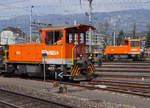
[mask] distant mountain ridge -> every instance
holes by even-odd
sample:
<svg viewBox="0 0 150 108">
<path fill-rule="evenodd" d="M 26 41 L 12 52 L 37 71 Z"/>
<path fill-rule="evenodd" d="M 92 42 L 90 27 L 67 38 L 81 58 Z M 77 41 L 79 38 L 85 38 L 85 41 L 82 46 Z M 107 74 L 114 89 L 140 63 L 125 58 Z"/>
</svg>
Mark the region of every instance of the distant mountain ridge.
<svg viewBox="0 0 150 108">
<path fill-rule="evenodd" d="M 150 24 L 150 10 L 146 9 L 137 9 L 135 10 L 127 10 L 121 11 L 109 12 L 97 13 L 99 12 L 93 13 L 93 24 L 96 25 L 99 23 L 106 22 L 108 22 L 109 25 L 108 32 L 112 33 L 111 32 L 113 29 L 114 21 L 116 24 L 116 28 L 119 32 L 120 29 L 122 29 L 126 32 L 130 33 L 133 29 L 133 25 L 136 24 L 136 32 L 143 32 L 147 31 L 147 29 L 146 25 L 149 24 Z M 79 22 L 82 24 L 87 24 L 89 23 L 89 19 L 87 14 L 74 14 L 66 15 L 48 14 L 50 15 L 38 16 L 33 16 L 33 19 L 37 20 L 35 21 L 39 21 L 42 23 L 46 23 L 54 25 L 72 25 L 75 19 L 78 23 Z M 7 20 L 0 20 L 0 31 L 5 28 L 9 26 L 17 27 L 22 29 L 23 31 L 28 32 L 29 32 L 29 19 L 30 17 L 26 15 L 22 16 L 20 16 Z M 99 27 L 96 29 L 100 29 Z"/>
</svg>

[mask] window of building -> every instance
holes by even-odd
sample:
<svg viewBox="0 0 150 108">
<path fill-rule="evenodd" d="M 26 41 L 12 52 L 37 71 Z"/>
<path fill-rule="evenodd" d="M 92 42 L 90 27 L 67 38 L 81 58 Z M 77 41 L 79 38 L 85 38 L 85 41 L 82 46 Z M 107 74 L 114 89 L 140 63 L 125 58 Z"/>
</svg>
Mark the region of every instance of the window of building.
<svg viewBox="0 0 150 108">
<path fill-rule="evenodd" d="M 139 41 L 131 41 L 131 47 L 135 47 L 139 46 Z"/>
<path fill-rule="evenodd" d="M 62 44 L 63 37 L 62 32 L 63 31 L 47 31 L 46 34 L 45 39 L 46 45 L 57 45 Z"/>
</svg>

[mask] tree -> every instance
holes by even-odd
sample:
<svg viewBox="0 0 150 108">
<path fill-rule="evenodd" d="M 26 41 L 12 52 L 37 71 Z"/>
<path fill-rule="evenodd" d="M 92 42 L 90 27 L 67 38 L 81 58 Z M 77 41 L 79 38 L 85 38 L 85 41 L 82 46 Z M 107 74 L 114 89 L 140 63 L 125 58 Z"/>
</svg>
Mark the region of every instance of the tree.
<svg viewBox="0 0 150 108">
<path fill-rule="evenodd" d="M 121 29 L 117 37 L 117 45 L 122 45 L 123 43 L 123 41 L 124 37 L 123 39 L 124 33 L 123 29 L 122 31 Z"/>
<path fill-rule="evenodd" d="M 148 30 L 146 40 L 146 45 L 145 43 L 146 48 L 150 48 L 150 25 L 148 25 Z"/>
</svg>

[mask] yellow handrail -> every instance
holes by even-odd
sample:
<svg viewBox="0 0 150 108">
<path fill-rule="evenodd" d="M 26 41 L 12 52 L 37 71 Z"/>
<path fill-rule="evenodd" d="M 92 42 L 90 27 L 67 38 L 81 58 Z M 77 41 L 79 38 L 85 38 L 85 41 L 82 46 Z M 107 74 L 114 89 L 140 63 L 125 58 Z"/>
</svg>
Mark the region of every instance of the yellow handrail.
<svg viewBox="0 0 150 108">
<path fill-rule="evenodd" d="M 72 64 L 74 64 L 74 48 L 76 47 L 75 45 L 72 49 Z"/>
<path fill-rule="evenodd" d="M 96 62 L 96 49 L 94 49 L 94 59 Z"/>
<path fill-rule="evenodd" d="M 63 45 L 61 48 L 61 64 L 63 64 Z"/>
<path fill-rule="evenodd" d="M 7 62 L 7 58 L 9 58 L 7 56 L 8 50 L 3 51 L 5 52 L 4 57 L 5 62 Z"/>
</svg>

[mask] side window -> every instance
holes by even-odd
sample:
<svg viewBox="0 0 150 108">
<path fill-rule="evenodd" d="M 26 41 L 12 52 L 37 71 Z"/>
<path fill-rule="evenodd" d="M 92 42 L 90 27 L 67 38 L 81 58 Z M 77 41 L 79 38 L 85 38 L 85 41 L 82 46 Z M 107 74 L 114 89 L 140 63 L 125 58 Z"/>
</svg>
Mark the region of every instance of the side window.
<svg viewBox="0 0 150 108">
<path fill-rule="evenodd" d="M 67 31 L 66 36 L 66 43 L 72 43 L 73 41 L 73 33 L 69 31 Z"/>
<path fill-rule="evenodd" d="M 144 41 L 141 41 L 141 49 L 144 49 L 145 44 Z"/>
<path fill-rule="evenodd" d="M 74 36 L 74 44 L 77 45 L 78 45 L 78 33 L 75 33 Z"/>
<path fill-rule="evenodd" d="M 131 41 L 131 47 L 138 47 L 139 45 L 139 41 Z"/>
<path fill-rule="evenodd" d="M 53 43 L 53 32 L 52 31 L 48 31 L 47 30 L 45 39 L 46 45 L 52 45 Z"/>
<path fill-rule="evenodd" d="M 85 43 L 85 33 L 80 33 L 80 42 L 81 44 Z"/>
<path fill-rule="evenodd" d="M 48 31 L 47 30 L 45 39 L 46 45 L 57 45 L 62 44 L 63 37 L 62 32 L 63 31 Z"/>
</svg>

